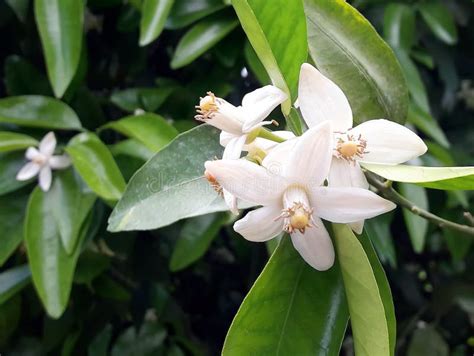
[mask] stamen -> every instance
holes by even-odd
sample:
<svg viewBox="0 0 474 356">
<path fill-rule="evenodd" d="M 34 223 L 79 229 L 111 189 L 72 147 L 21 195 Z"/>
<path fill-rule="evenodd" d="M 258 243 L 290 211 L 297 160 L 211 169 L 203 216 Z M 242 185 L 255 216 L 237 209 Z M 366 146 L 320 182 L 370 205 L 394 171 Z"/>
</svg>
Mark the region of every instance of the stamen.
<svg viewBox="0 0 474 356">
<path fill-rule="evenodd" d="M 215 96 L 211 91 L 207 92 L 207 96 L 203 98 L 201 96 L 199 105 L 195 106 L 196 110 L 198 114 L 194 116 L 196 120 L 205 122 L 206 120 L 210 119 L 212 114 L 218 111 L 218 106 L 217 101 Z"/>
<path fill-rule="evenodd" d="M 206 178 L 211 186 L 218 194 L 222 196 L 223 194 L 223 189 L 219 182 L 217 180 L 210 172 L 206 170 L 204 173 L 205 178 Z"/>
<path fill-rule="evenodd" d="M 282 213 L 274 220 L 285 219 L 284 231 L 288 233 L 292 233 L 296 230 L 300 231 L 301 233 L 305 233 L 306 228 L 309 228 L 315 226 L 310 223 L 314 223 L 312 216 L 313 210 L 312 208 L 309 208 L 300 202 L 294 202 L 292 206 L 288 208 L 282 210 Z"/>
<path fill-rule="evenodd" d="M 347 133 L 345 138 L 342 136 L 338 137 L 335 150 L 335 155 L 339 158 L 344 159 L 350 162 L 355 162 L 356 157 L 363 158 L 363 154 L 370 153 L 366 149 L 367 145 L 367 141 L 360 135 L 357 137 L 348 133 Z"/>
</svg>

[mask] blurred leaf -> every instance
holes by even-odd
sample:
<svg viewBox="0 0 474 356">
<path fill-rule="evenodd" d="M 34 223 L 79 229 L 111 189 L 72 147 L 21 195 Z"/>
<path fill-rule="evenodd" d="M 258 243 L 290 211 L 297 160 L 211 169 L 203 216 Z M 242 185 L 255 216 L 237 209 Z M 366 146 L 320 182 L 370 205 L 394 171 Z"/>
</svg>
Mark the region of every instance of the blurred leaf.
<svg viewBox="0 0 474 356">
<path fill-rule="evenodd" d="M 218 131 L 209 125 L 201 125 L 185 133 L 181 134 L 166 147 L 160 151 L 139 170 L 130 181 L 122 198 L 116 206 L 109 220 L 108 230 L 114 232 L 127 230 L 149 230 L 165 226 L 184 218 L 201 215 L 213 212 L 228 210 L 222 198 L 213 190 L 204 176 L 204 165 L 205 161 L 221 156 L 222 148 L 219 143 Z"/>
<path fill-rule="evenodd" d="M 125 182 L 118 167 L 112 155 L 103 142 L 94 133 L 82 133 L 72 138 L 66 148 L 66 152 L 70 155 L 75 168 L 83 179 L 94 192 L 105 200 L 114 201 L 119 200 L 125 188 Z"/>
<path fill-rule="evenodd" d="M 169 29 L 177 29 L 185 27 L 196 21 L 209 15 L 225 7 L 224 3 L 220 0 L 195 0 L 191 1 L 187 0 L 175 0 L 169 17 L 166 22 L 165 27 Z"/>
<path fill-rule="evenodd" d="M 264 67 L 251 45 L 250 42 L 246 42 L 244 48 L 244 53 L 246 61 L 251 71 L 255 76 L 261 85 L 266 85 L 271 83 L 271 80 Z"/>
<path fill-rule="evenodd" d="M 30 0 L 6 0 L 6 3 L 11 7 L 15 14 L 21 22 L 25 23 L 28 12 L 28 11 Z"/>
<path fill-rule="evenodd" d="M 83 28 L 84 4 L 82 0 L 35 0 L 35 17 L 39 32 L 42 44 L 47 67 L 48 75 L 56 97 L 62 97 L 74 76 L 79 64 L 82 44 Z"/>
<path fill-rule="evenodd" d="M 0 153 L 0 196 L 16 190 L 28 184 L 30 181 L 20 181 L 16 180 L 16 175 L 26 162 L 23 152 L 8 152 L 6 153 Z"/>
<path fill-rule="evenodd" d="M 35 127 L 51 129 L 81 129 L 80 121 L 75 113 L 69 106 L 58 100 L 42 96 L 30 95 L 25 95 L 0 99 L 0 122 L 9 123 L 27 127 Z"/>
<path fill-rule="evenodd" d="M 341 268 L 351 320 L 351 327 L 354 339 L 355 352 L 358 356 L 387 355 L 393 355 L 394 349 L 394 343 L 390 342 L 392 333 L 390 320 L 386 318 L 386 312 L 382 298 L 372 266 L 360 242 L 347 225 L 333 224 L 334 236 L 337 254 Z"/>
<path fill-rule="evenodd" d="M 242 26 L 256 53 L 271 79 L 273 84 L 288 94 L 288 100 L 282 104 L 283 113 L 288 114 L 292 103 L 297 97 L 297 85 L 301 64 L 307 60 L 307 51 L 306 28 L 304 20 L 304 9 L 301 1 L 295 1 L 277 0 L 270 3 L 265 0 L 232 0 L 233 5 Z"/>
<path fill-rule="evenodd" d="M 138 332 L 136 330 L 133 326 L 128 328 L 119 336 L 114 345 L 111 352 L 111 356 L 133 356 L 138 355 L 149 356 L 156 355 L 157 348 L 161 346 L 166 337 L 166 330 L 160 325 L 149 322 L 141 326 Z"/>
<path fill-rule="evenodd" d="M 160 150 L 170 142 L 178 135 L 178 131 L 163 118 L 158 115 L 150 113 L 140 114 L 142 115 L 129 116 L 119 120 L 110 122 L 102 128 L 111 128 L 121 133 L 126 136 L 133 138 L 144 144 L 149 150 L 156 152 Z"/>
<path fill-rule="evenodd" d="M 442 146 L 449 148 L 450 144 L 446 137 L 445 133 L 440 127 L 435 119 L 425 112 L 413 105 L 411 105 L 408 114 L 407 118 L 408 122 L 414 125 L 427 136 L 430 137 Z"/>
<path fill-rule="evenodd" d="M 447 190 L 474 190 L 474 167 L 430 167 L 403 165 L 390 166 L 386 165 L 369 163 L 362 163 L 363 167 L 387 179 L 399 182 L 414 183 L 421 186 L 434 189 Z"/>
<path fill-rule="evenodd" d="M 97 278 L 93 282 L 93 288 L 98 295 L 103 298 L 112 300 L 117 301 L 126 302 L 130 300 L 131 296 L 130 292 L 121 285 L 106 275 L 102 274 Z"/>
<path fill-rule="evenodd" d="M 204 20 L 194 26 L 182 37 L 177 46 L 170 64 L 172 69 L 177 69 L 187 65 L 203 54 L 230 33 L 233 29 L 237 27 L 238 23 L 235 19 L 224 17 L 221 17 Z"/>
<path fill-rule="evenodd" d="M 23 239 L 23 223 L 26 204 L 28 196 L 23 194 L 14 193 L 12 194 L 0 197 L 0 225 L 2 229 L 2 232 L 0 236 L 0 268 L 18 247 L 21 243 Z"/>
<path fill-rule="evenodd" d="M 8 340 L 12 335 L 15 331 L 20 321 L 21 311 L 21 297 L 17 296 L 0 305 L 0 347 L 3 349 Z"/>
<path fill-rule="evenodd" d="M 415 41 L 415 9 L 408 5 L 397 3 L 390 3 L 385 7 L 383 32 L 385 38 L 390 45 L 395 48 L 401 48 L 408 51 L 413 45 Z"/>
<path fill-rule="evenodd" d="M 59 226 L 57 226 L 54 214 L 54 207 L 58 204 L 54 200 L 54 195 L 50 193 L 45 193 L 37 187 L 30 196 L 25 221 L 25 238 L 30 266 L 35 287 L 40 298 L 48 314 L 54 318 L 59 318 L 65 310 L 69 299 L 76 262 L 81 250 L 81 242 L 84 238 L 87 231 L 87 224 L 83 224 L 78 246 L 72 255 L 68 255 L 61 242 Z"/>
<path fill-rule="evenodd" d="M 461 261 L 465 258 L 471 247 L 474 240 L 469 236 L 460 232 L 447 229 L 443 229 L 443 236 L 446 242 L 449 251 L 454 261 Z"/>
<path fill-rule="evenodd" d="M 146 111 L 152 112 L 156 111 L 176 88 L 174 85 L 169 85 L 161 88 L 132 88 L 114 92 L 110 98 L 111 102 L 118 106 L 123 110 L 133 113 L 137 109 L 142 109 Z"/>
<path fill-rule="evenodd" d="M 392 50 L 380 37 L 370 23 L 354 8 L 343 0 L 326 1 L 322 0 L 304 0 L 305 6 L 308 30 L 308 39 L 310 54 L 320 71 L 342 88 L 350 103 L 356 123 L 376 118 L 385 118 L 400 123 L 405 123 L 408 106 L 408 99 L 406 83 L 400 66 Z"/>
<path fill-rule="evenodd" d="M 108 356 L 108 348 L 110 341 L 112 337 L 112 324 L 107 324 L 103 330 L 98 334 L 96 336 L 92 341 L 89 346 L 87 356 Z"/>
<path fill-rule="evenodd" d="M 73 352 L 82 330 L 78 329 L 69 334 L 64 341 L 61 351 L 61 356 L 70 356 Z"/>
<path fill-rule="evenodd" d="M 414 49 L 410 51 L 410 55 L 417 61 L 425 66 L 430 69 L 434 69 L 434 61 L 432 57 L 426 50 Z"/>
<path fill-rule="evenodd" d="M 228 219 L 228 215 L 223 213 L 219 213 L 217 214 L 210 214 L 189 219 L 184 224 L 177 241 L 172 254 L 169 267 L 172 272 L 176 272 L 185 268 L 203 256 L 218 233 L 223 224 L 225 224 Z"/>
<path fill-rule="evenodd" d="M 30 271 L 29 266 L 26 264 L 21 266 L 15 267 L 0 273 L 0 306 L 4 303 L 30 283 L 31 272 Z"/>
<path fill-rule="evenodd" d="M 116 156 L 120 155 L 124 155 L 140 159 L 141 160 L 146 161 L 154 155 L 153 151 L 148 149 L 145 145 L 134 139 L 128 139 L 119 142 L 109 147 L 112 154 Z"/>
<path fill-rule="evenodd" d="M 87 250 L 79 258 L 75 272 L 74 279 L 74 283 L 83 284 L 89 284 L 97 277 L 101 274 L 109 267 L 110 263 L 110 258 L 104 255 Z"/>
<path fill-rule="evenodd" d="M 7 91 L 10 96 L 34 94 L 39 95 L 50 95 L 52 92 L 48 81 L 45 75 L 24 59 L 16 55 L 10 55 L 5 61 L 5 83 Z"/>
<path fill-rule="evenodd" d="M 433 326 L 427 326 L 427 327 L 416 329 L 409 344 L 407 352 L 407 356 L 423 356 L 427 355 L 434 356 L 449 356 L 449 348 L 447 343 L 435 329 Z"/>
<path fill-rule="evenodd" d="M 384 214 L 371 219 L 365 221 L 365 229 L 373 244 L 375 248 L 380 259 L 384 264 L 388 262 L 392 268 L 397 268 L 397 260 L 393 238 L 390 231 L 390 225 L 392 220 L 393 214 Z"/>
<path fill-rule="evenodd" d="M 18 133 L 4 131 L 0 131 L 0 152 L 19 150 L 25 149 L 31 146 L 36 146 L 38 143 L 38 141 L 30 136 Z"/>
<path fill-rule="evenodd" d="M 448 8 L 440 1 L 429 1 L 425 2 L 422 2 L 418 4 L 421 15 L 437 38 L 449 45 L 454 45 L 457 41 L 458 38 L 456 25 L 452 16 Z"/>
<path fill-rule="evenodd" d="M 323 272 L 317 271 L 308 265 L 293 247 L 289 236 L 285 236 L 244 300 L 235 317 L 227 334 L 222 353 L 223 356 L 238 355 L 338 355 L 344 337 L 348 319 L 347 306 L 339 266 L 335 265 L 330 270 Z"/>
<path fill-rule="evenodd" d="M 428 229 L 428 221 L 406 209 L 402 209 L 405 222 L 413 248 L 416 253 L 422 253 L 425 243 L 426 234 Z M 418 207 L 427 211 L 429 210 L 427 193 L 424 188 L 413 184 L 401 183 L 397 184 L 400 194 L 412 202 Z"/>
<path fill-rule="evenodd" d="M 139 39 L 140 46 L 144 46 L 154 41 L 160 34 L 164 26 L 174 2 L 174 0 L 144 0 L 141 9 L 142 15 L 140 25 L 140 41 Z"/>
</svg>

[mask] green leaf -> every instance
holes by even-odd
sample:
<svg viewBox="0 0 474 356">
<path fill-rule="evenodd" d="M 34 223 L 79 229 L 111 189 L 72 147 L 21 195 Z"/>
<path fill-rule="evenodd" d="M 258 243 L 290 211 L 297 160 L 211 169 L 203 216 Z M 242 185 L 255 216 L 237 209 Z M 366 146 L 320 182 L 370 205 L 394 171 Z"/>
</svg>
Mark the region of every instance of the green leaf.
<svg viewBox="0 0 474 356">
<path fill-rule="evenodd" d="M 440 1 L 428 1 L 418 4 L 420 12 L 424 20 L 428 25 L 437 38 L 451 46 L 457 43 L 458 37 L 456 25 L 452 16 L 448 8 Z"/>
<path fill-rule="evenodd" d="M 123 356 L 146 355 L 153 355 L 157 354 L 158 349 L 163 343 L 166 337 L 166 330 L 160 324 L 148 322 L 143 325 L 138 332 L 134 326 L 132 326 L 125 330 L 117 339 L 111 351 L 111 356 Z"/>
<path fill-rule="evenodd" d="M 187 132 L 181 134 L 166 147 L 160 151 L 141 168 L 136 173 L 130 181 L 122 198 L 116 206 L 109 220 L 108 230 L 114 232 L 126 230 L 149 230 L 165 226 L 184 218 L 220 211 L 228 210 L 222 198 L 212 189 L 204 176 L 204 163 L 217 157 L 221 157 L 223 150 L 219 143 L 219 132 L 213 127 L 206 125 L 201 125 Z"/>
<path fill-rule="evenodd" d="M 282 106 L 284 113 L 288 114 L 292 103 L 297 97 L 297 86 L 301 64 L 307 61 L 307 49 L 306 28 L 304 20 L 304 9 L 301 1 L 275 0 L 271 2 L 264 0 L 231 0 L 233 5 L 242 26 L 249 40 L 275 86 L 286 92 L 290 99 Z"/>
<path fill-rule="evenodd" d="M 317 271 L 308 265 L 293 247 L 289 236 L 285 236 L 244 300 L 235 317 L 227 334 L 222 353 L 223 356 L 242 355 L 338 355 L 345 332 L 348 319 L 347 306 L 339 267 L 337 264 L 328 271 L 323 272 Z"/>
<path fill-rule="evenodd" d="M 443 229 L 442 233 L 447 246 L 450 253 L 454 262 L 463 261 L 470 249 L 473 243 L 473 239 L 469 235 L 456 231 L 448 229 Z"/>
<path fill-rule="evenodd" d="M 11 7 L 18 19 L 24 23 L 25 23 L 28 12 L 28 11 L 30 0 L 6 0 L 6 3 Z"/>
<path fill-rule="evenodd" d="M 146 161 L 151 158 L 154 154 L 154 152 L 148 149 L 145 145 L 134 139 L 128 139 L 119 142 L 113 145 L 109 146 L 110 150 L 114 156 L 118 156 L 123 155 L 132 157 L 137 158 L 141 160 Z"/>
<path fill-rule="evenodd" d="M 8 195 L 0 197 L 0 224 L 2 231 L 0 238 L 0 266 L 2 266 L 6 261 L 19 246 L 23 239 L 23 223 L 25 210 L 28 196 L 24 194 L 13 193 Z"/>
<path fill-rule="evenodd" d="M 153 112 L 158 109 L 177 87 L 169 84 L 169 86 L 158 88 L 132 88 L 114 92 L 110 98 L 111 102 L 113 103 L 123 110 L 133 113 L 137 109 L 142 109 L 146 111 Z"/>
<path fill-rule="evenodd" d="M 72 255 L 68 255 L 61 241 L 59 227 L 56 222 L 54 207 L 58 203 L 54 201 L 55 195 L 43 192 L 37 187 L 30 196 L 26 216 L 24 233 L 33 280 L 36 290 L 48 314 L 54 318 L 59 318 L 66 308 L 71 290 L 75 266 L 81 250 L 81 241 L 84 239 L 88 224 L 83 225 L 77 247 Z"/>
<path fill-rule="evenodd" d="M 89 250 L 86 250 L 80 257 L 78 261 L 74 277 L 74 283 L 81 284 L 85 284 L 89 285 L 92 281 L 106 270 L 110 265 L 111 261 L 109 257 L 102 254 L 96 253 Z"/>
<path fill-rule="evenodd" d="M 294 134 L 298 136 L 302 135 L 303 131 L 302 124 L 302 120 L 298 112 L 295 108 L 291 108 L 289 115 L 286 117 L 288 126 Z"/>
<path fill-rule="evenodd" d="M 435 119 L 425 112 L 413 105 L 411 105 L 409 110 L 407 119 L 409 123 L 414 125 L 427 136 L 430 137 L 442 146 L 446 148 L 450 148 L 450 144 L 444 132 L 440 127 Z"/>
<path fill-rule="evenodd" d="M 24 95 L 36 94 L 37 95 L 44 95 L 48 96 L 52 94 L 52 92 L 47 77 L 42 73 L 39 70 L 26 60 L 16 55 L 10 55 L 5 61 L 5 85 L 9 96 Z"/>
<path fill-rule="evenodd" d="M 411 7 L 407 5 L 398 3 L 391 3 L 386 6 L 384 16 L 384 24 L 383 28 L 384 36 L 388 43 L 393 47 L 408 50 L 412 47 L 415 41 L 415 10 Z"/>
<path fill-rule="evenodd" d="M 112 332 L 113 330 L 111 325 L 107 324 L 102 331 L 96 335 L 88 347 L 88 356 L 108 356 L 109 343 L 112 337 Z"/>
<path fill-rule="evenodd" d="M 428 228 L 428 221 L 414 214 L 410 211 L 406 209 L 402 210 L 406 226 L 407 227 L 412 245 L 415 252 L 420 253 L 423 251 L 426 235 Z M 397 185 L 401 195 L 413 202 L 418 207 L 424 210 L 429 210 L 428 203 L 428 198 L 426 190 L 422 187 L 416 185 L 404 183 L 400 183 Z"/>
<path fill-rule="evenodd" d="M 381 294 L 373 268 L 363 246 L 347 225 L 333 224 L 334 235 L 337 254 L 341 268 L 351 320 L 351 325 L 354 341 L 355 353 L 359 356 L 386 355 L 393 354 L 393 348 L 390 342 L 391 336 L 389 324 Z"/>
<path fill-rule="evenodd" d="M 230 33 L 233 29 L 237 27 L 238 23 L 234 18 L 223 17 L 216 18 L 205 20 L 195 25 L 182 37 L 177 46 L 170 64 L 172 69 L 177 69 L 185 66 L 190 63 L 203 54 Z"/>
<path fill-rule="evenodd" d="M 263 65 L 254 50 L 251 44 L 247 41 L 244 47 L 244 55 L 247 63 L 251 71 L 257 79 L 262 85 L 266 85 L 271 83 L 271 80 L 266 71 Z"/>
<path fill-rule="evenodd" d="M 28 265 L 26 264 L 21 266 L 15 267 L 0 273 L 0 305 L 2 304 L 24 288 L 30 281 L 31 273 Z"/>
<path fill-rule="evenodd" d="M 25 96 L 19 96 L 0 99 L 0 123 L 8 123 L 28 127 L 34 127 L 52 129 L 81 129 L 81 124 L 76 114 L 69 106 L 58 100 L 42 96 L 30 95 Z"/>
<path fill-rule="evenodd" d="M 368 220 L 365 223 L 364 227 L 366 232 L 369 236 L 376 250 L 379 257 L 384 264 L 388 262 L 392 268 L 397 268 L 397 261 L 394 243 L 390 230 L 390 224 L 394 215 L 390 214 L 384 214 Z"/>
<path fill-rule="evenodd" d="M 446 342 L 433 326 L 428 326 L 423 328 L 418 329 L 414 332 L 407 351 L 407 356 L 420 356 L 424 355 L 439 356 L 449 356 L 449 347 Z"/>
<path fill-rule="evenodd" d="M 208 214 L 203 216 L 192 218 L 186 221 L 181 231 L 171 257 L 169 268 L 173 272 L 181 270 L 187 267 L 196 261 L 205 254 L 211 243 L 218 233 L 222 225 L 226 223 L 228 219 L 228 215 L 223 213 L 217 214 Z"/>
<path fill-rule="evenodd" d="M 174 2 L 174 0 L 144 0 L 141 9 L 142 15 L 140 25 L 140 38 L 139 42 L 141 47 L 147 45 L 156 39 L 161 33 Z"/>
<path fill-rule="evenodd" d="M 17 296 L 0 305 L 0 347 L 3 349 L 16 329 L 20 321 L 21 311 L 21 297 Z"/>
<path fill-rule="evenodd" d="M 23 152 L 9 152 L 5 153 L 0 153 L 0 196 L 16 190 L 28 184 L 28 181 L 20 181 L 16 180 L 16 175 L 24 165 L 26 162 Z"/>
<path fill-rule="evenodd" d="M 225 6 L 222 0 L 194 0 L 191 2 L 188 0 L 175 0 L 171 13 L 164 26 L 168 29 L 177 29 L 185 27 L 198 20 L 224 8 Z"/>
<path fill-rule="evenodd" d="M 373 164 L 363 163 L 362 166 L 368 170 L 373 172 L 389 180 L 399 182 L 414 183 L 421 186 L 434 189 L 447 190 L 474 190 L 474 167 L 430 167 L 406 165 L 400 165 L 392 166 L 380 164 Z"/>
<path fill-rule="evenodd" d="M 404 123 L 408 107 L 408 96 L 406 84 L 401 68 L 393 52 L 377 33 L 371 24 L 354 8 L 343 0 L 326 1 L 322 0 L 304 0 L 307 22 L 309 51 L 319 70 L 342 88 L 350 103 L 356 124 L 373 118 L 385 118 L 400 123 Z"/>
<path fill-rule="evenodd" d="M 158 151 L 174 139 L 178 135 L 178 131 L 162 117 L 158 115 L 150 113 L 139 115 L 126 117 L 117 121 L 111 121 L 102 128 L 111 128 L 127 136 L 135 139 L 144 144 L 149 149 L 154 152 Z"/>
<path fill-rule="evenodd" d="M 37 140 L 27 135 L 11 132 L 4 132 L 0 131 L 0 152 L 19 150 L 25 149 L 31 146 L 35 146 L 39 143 Z"/>
<path fill-rule="evenodd" d="M 47 67 L 48 75 L 56 97 L 62 97 L 73 78 L 79 65 L 82 44 L 83 30 L 84 2 L 81 0 L 35 0 L 35 17 L 39 32 L 42 44 Z"/>
<path fill-rule="evenodd" d="M 66 152 L 70 155 L 74 166 L 82 178 L 95 193 L 104 199 L 110 201 L 114 201 L 119 200 L 125 188 L 125 182 L 121 173 L 111 153 L 103 142 L 94 133 L 82 133 L 73 137 L 66 148 Z"/>
</svg>

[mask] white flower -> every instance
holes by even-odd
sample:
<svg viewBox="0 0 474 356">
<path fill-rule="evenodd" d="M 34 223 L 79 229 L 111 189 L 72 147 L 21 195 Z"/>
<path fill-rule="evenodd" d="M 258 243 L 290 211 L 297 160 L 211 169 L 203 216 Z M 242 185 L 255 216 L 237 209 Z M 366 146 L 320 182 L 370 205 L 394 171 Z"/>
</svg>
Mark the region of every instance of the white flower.
<svg viewBox="0 0 474 356">
<path fill-rule="evenodd" d="M 25 155 L 27 159 L 31 161 L 24 166 L 18 173 L 16 177 L 17 180 L 22 181 L 28 180 L 39 174 L 39 184 L 41 189 L 46 192 L 50 189 L 52 180 L 52 169 L 62 169 L 68 167 L 70 164 L 70 160 L 67 155 L 55 156 L 53 154 L 57 144 L 55 136 L 53 132 L 49 132 L 41 141 L 39 144 L 39 150 L 34 147 L 29 147 L 27 150 Z"/>
<path fill-rule="evenodd" d="M 351 108 L 345 95 L 339 87 L 310 64 L 304 63 L 301 68 L 299 82 L 298 103 L 304 119 L 309 128 L 327 120 L 332 122 L 334 133 L 334 152 L 328 180 L 330 186 L 341 187 L 358 187 L 368 189 L 369 185 L 360 167 L 359 162 L 390 164 L 399 164 L 424 154 L 427 148 L 421 138 L 404 126 L 384 119 L 372 120 L 363 123 L 353 128 L 353 120 Z M 350 225 L 354 231 L 360 234 L 363 228 L 363 220 Z"/>
<path fill-rule="evenodd" d="M 339 223 L 349 223 L 372 217 L 392 210 L 396 205 L 365 189 L 348 187 L 336 188 L 322 186 L 328 174 L 332 157 L 332 131 L 330 121 L 310 129 L 301 136 L 277 145 L 264 159 L 261 166 L 243 159 L 239 160 L 231 160 L 209 161 L 205 164 L 207 172 L 213 176 L 215 183 L 241 199 L 262 207 L 248 213 L 245 217 L 234 224 L 234 230 L 250 241 L 266 241 L 285 231 L 291 234 L 292 242 L 306 262 L 316 269 L 325 271 L 334 264 L 334 251 L 331 240 L 320 218 Z"/>
</svg>

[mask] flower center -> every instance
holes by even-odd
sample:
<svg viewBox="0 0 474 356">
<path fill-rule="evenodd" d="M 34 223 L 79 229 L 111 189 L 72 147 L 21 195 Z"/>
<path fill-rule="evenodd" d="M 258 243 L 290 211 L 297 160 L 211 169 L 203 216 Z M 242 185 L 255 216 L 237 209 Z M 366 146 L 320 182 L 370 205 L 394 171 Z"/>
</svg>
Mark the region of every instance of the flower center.
<svg viewBox="0 0 474 356">
<path fill-rule="evenodd" d="M 203 97 L 205 98 L 200 98 L 200 101 L 198 106 L 196 106 L 196 110 L 198 114 L 194 117 L 199 121 L 203 121 L 209 118 L 212 113 L 217 112 L 218 108 L 215 95 L 211 92 L 207 92 L 207 96 Z"/>
<path fill-rule="evenodd" d="M 223 189 L 222 187 L 215 177 L 207 170 L 205 170 L 204 175 L 213 189 L 220 195 L 224 194 L 223 193 Z"/>
<path fill-rule="evenodd" d="M 364 154 L 369 153 L 366 150 L 367 145 L 367 141 L 360 135 L 357 137 L 348 133 L 349 134 L 344 135 L 340 135 L 337 139 L 336 147 L 336 151 L 335 155 L 339 158 L 341 158 L 351 162 L 355 161 L 357 157 L 362 158 Z"/>
<path fill-rule="evenodd" d="M 313 209 L 309 207 L 309 204 L 307 196 L 304 190 L 298 187 L 290 187 L 285 191 L 283 200 L 285 208 L 283 209 L 281 214 L 277 218 L 277 220 L 281 218 L 284 219 L 284 231 L 291 233 L 297 230 L 303 234 L 307 228 L 311 227 Z"/>
<path fill-rule="evenodd" d="M 32 162 L 37 164 L 40 165 L 44 165 L 46 162 L 47 161 L 46 157 L 42 154 L 37 154 L 32 160 Z"/>
</svg>

